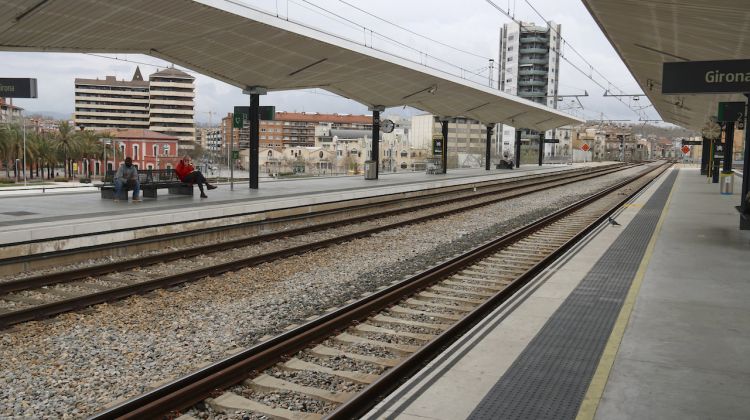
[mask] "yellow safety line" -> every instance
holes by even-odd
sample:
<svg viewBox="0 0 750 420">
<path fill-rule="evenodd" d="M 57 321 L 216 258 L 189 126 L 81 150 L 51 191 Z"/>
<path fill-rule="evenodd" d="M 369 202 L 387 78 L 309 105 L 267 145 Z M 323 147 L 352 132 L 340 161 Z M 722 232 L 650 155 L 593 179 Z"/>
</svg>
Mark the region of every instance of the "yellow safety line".
<svg viewBox="0 0 750 420">
<path fill-rule="evenodd" d="M 623 337 L 625 329 L 628 324 L 635 302 L 640 290 L 646 271 L 651 259 L 657 239 L 669 208 L 677 180 L 676 178 L 671 190 L 643 257 L 612 331 L 584 399 L 578 412 L 576 420 L 593 420 L 602 396 Z"/>
</svg>

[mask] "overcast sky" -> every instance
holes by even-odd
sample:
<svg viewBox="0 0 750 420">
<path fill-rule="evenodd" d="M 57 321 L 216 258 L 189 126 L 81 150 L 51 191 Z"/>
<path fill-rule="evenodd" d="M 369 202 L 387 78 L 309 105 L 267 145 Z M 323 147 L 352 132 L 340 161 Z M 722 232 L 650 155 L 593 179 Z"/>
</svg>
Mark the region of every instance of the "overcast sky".
<svg viewBox="0 0 750 420">
<path fill-rule="evenodd" d="M 415 49 L 428 54 L 427 63 L 455 74 L 468 74 L 476 81 L 487 84 L 488 59 L 498 57 L 499 28 L 510 20 L 485 0 L 413 0 L 409 1 L 385 0 L 373 1 L 353 0 L 242 0 L 248 5 L 349 38 L 356 42 L 365 42 L 361 25 L 375 32 L 366 42 L 377 48 L 413 60 L 425 60 Z M 16 100 L 16 104 L 25 108 L 29 113 L 40 112 L 55 113 L 56 117 L 70 117 L 74 108 L 74 77 L 101 78 L 109 74 L 129 81 L 137 64 L 123 60 L 139 61 L 144 78 L 169 63 L 146 56 L 106 54 L 107 58 L 84 54 L 0 52 L 0 77 L 34 77 L 38 79 L 39 99 Z M 640 93 L 638 86 L 614 50 L 579 0 L 528 0 L 544 18 L 562 24 L 562 36 L 572 47 L 566 46 L 563 51 L 568 60 L 606 86 L 607 80 L 627 94 Z M 577 103 L 567 98 L 559 107 L 582 118 L 594 119 L 627 119 L 638 120 L 638 115 L 616 99 L 603 97 L 603 89 L 562 59 L 559 90 L 561 95 L 589 93 L 589 97 L 581 98 L 584 108 L 580 110 Z M 262 99 L 263 105 L 275 105 L 278 111 L 368 113 L 365 106 L 319 89 L 288 92 L 274 92 Z M 196 119 L 208 123 L 210 116 L 214 124 L 235 105 L 247 105 L 248 97 L 237 88 L 191 71 L 197 78 Z M 543 25 L 543 19 L 523 0 L 493 0 L 495 4 L 514 15 L 516 19 Z M 416 33 L 471 53 L 467 54 L 425 39 L 356 10 L 346 2 Z M 633 106 L 642 107 L 648 104 L 646 97 L 637 102 L 623 98 Z M 326 13 L 313 5 L 330 10 L 360 26 Z M 601 75 L 593 71 L 573 50 L 581 54 Z M 652 108 L 646 108 L 649 118 L 658 118 Z M 399 109 L 388 111 L 407 114 L 419 112 Z M 394 44 L 392 40 L 414 47 L 409 49 Z M 456 64 L 447 67 L 442 61 Z"/>
</svg>

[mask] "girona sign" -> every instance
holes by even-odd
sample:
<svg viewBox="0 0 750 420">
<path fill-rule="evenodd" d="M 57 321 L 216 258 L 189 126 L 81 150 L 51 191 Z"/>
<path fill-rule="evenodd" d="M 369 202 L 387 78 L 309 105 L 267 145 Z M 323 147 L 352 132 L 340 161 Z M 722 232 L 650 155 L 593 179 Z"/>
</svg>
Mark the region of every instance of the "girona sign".
<svg viewBox="0 0 750 420">
<path fill-rule="evenodd" d="M 716 93 L 750 93 L 750 60 L 724 60 L 722 61 L 700 61 L 663 63 L 662 89 L 662 94 Z"/>
</svg>

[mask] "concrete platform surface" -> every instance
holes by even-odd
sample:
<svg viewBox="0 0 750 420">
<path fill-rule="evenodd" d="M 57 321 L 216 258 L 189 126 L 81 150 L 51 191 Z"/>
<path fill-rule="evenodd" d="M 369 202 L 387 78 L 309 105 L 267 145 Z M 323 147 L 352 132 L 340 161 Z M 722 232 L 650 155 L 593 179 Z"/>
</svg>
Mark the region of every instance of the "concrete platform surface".
<svg viewBox="0 0 750 420">
<path fill-rule="evenodd" d="M 18 196 L 12 189 L 5 193 L 0 188 L 0 245 L 138 228 L 252 213 L 275 209 L 312 205 L 321 203 L 429 189 L 506 178 L 568 170 L 593 164 L 524 166 L 515 170 L 493 170 L 465 169 L 451 170 L 448 174 L 430 175 L 423 173 L 406 172 L 383 175 L 377 180 L 364 180 L 362 176 L 330 177 L 317 177 L 289 180 L 265 180 L 257 191 L 249 189 L 246 183 L 235 183 L 233 191 L 228 184 L 221 184 L 217 190 L 207 191 L 209 199 L 200 199 L 197 190 L 194 197 L 170 195 L 163 188 L 156 199 L 144 198 L 141 203 L 119 202 L 100 198 L 99 191 L 73 192 L 69 189 L 61 190 L 48 189 Z"/>
<path fill-rule="evenodd" d="M 734 207 L 739 201 L 739 195 L 719 195 L 719 184 L 710 184 L 694 170 L 684 170 L 674 191 L 668 214 L 663 224 L 605 389 L 595 415 L 595 419 L 746 419 L 750 418 L 750 232 L 738 230 L 739 217 Z"/>
<path fill-rule="evenodd" d="M 594 376 L 604 380 L 590 382 L 585 402 L 582 394 L 576 396 L 582 405 L 576 416 L 583 419 L 750 418 L 750 322 L 750 232 L 738 231 L 738 216 L 733 207 L 738 196 L 720 196 L 718 184 L 709 184 L 693 169 L 682 169 L 677 177 L 661 223 L 652 239 L 641 264 L 642 282 L 634 282 L 630 289 L 635 305 L 624 304 Z M 569 251 L 563 259 L 540 275 L 386 400 L 380 403 L 366 418 L 443 419 L 481 418 L 475 410 L 590 271 L 636 216 L 664 180 L 664 176 L 615 216 L 621 227 L 603 225 L 590 235 L 586 242 Z"/>
</svg>

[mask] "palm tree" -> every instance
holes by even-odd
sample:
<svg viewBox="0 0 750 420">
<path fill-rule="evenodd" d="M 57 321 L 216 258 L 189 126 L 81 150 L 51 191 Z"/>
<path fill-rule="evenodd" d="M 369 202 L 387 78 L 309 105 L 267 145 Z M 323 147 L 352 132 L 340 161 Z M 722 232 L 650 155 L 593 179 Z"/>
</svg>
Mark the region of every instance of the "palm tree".
<svg viewBox="0 0 750 420">
<path fill-rule="evenodd" d="M 76 155 L 82 159 L 86 159 L 87 163 L 84 172 L 90 179 L 91 173 L 91 161 L 94 160 L 103 155 L 103 144 L 100 140 L 101 134 L 93 131 L 82 131 L 76 134 L 77 140 Z"/>
<path fill-rule="evenodd" d="M 37 141 L 36 145 L 37 171 L 41 165 L 42 169 L 42 176 L 44 176 L 44 168 L 47 167 L 47 180 L 52 178 L 53 165 L 57 162 L 57 154 L 55 149 L 55 145 L 50 138 L 48 134 L 44 133 L 41 133 L 36 137 Z"/>
<path fill-rule="evenodd" d="M 72 175 L 72 168 L 69 167 L 70 162 L 70 158 L 75 149 L 76 143 L 75 128 L 66 121 L 61 121 L 58 128 L 57 141 L 56 147 L 62 156 L 64 165 L 64 173 L 66 178 L 70 178 Z"/>
<path fill-rule="evenodd" d="M 0 128 L 0 138 L 2 138 L 2 152 L 2 159 L 5 164 L 7 177 L 10 178 L 10 166 L 13 166 L 14 174 L 14 178 L 18 179 L 18 167 L 12 163 L 22 155 L 22 135 L 20 127 L 16 124 L 10 124 Z"/>
<path fill-rule="evenodd" d="M 7 126 L 0 126 L 0 162 L 5 166 L 6 172 L 6 177 L 10 179 L 9 169 L 9 165 L 8 163 L 11 158 L 11 149 L 10 133 Z"/>
</svg>

